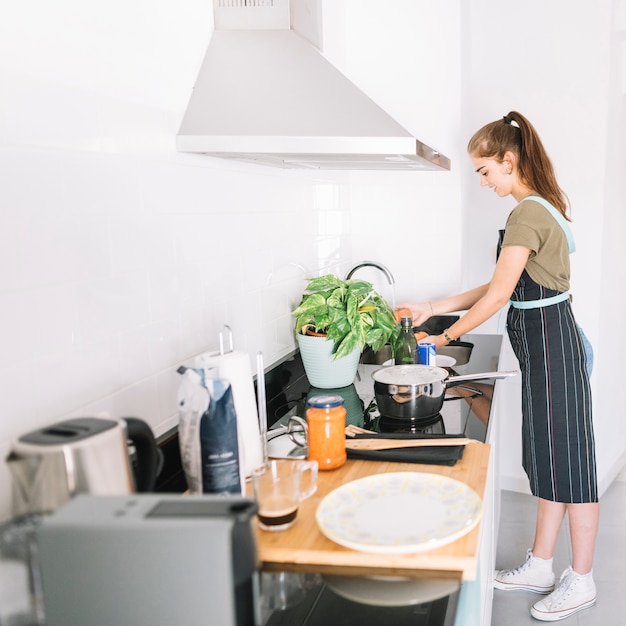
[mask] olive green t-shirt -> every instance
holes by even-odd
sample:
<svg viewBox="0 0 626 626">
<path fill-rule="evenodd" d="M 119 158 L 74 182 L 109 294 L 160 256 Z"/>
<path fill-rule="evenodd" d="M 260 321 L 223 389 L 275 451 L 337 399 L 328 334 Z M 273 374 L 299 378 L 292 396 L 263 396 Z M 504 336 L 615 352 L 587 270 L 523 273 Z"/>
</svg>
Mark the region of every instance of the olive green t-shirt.
<svg viewBox="0 0 626 626">
<path fill-rule="evenodd" d="M 529 248 L 531 252 L 525 268 L 532 279 L 537 283 L 547 288 L 563 292 L 569 290 L 570 282 L 570 265 L 568 245 L 564 231 L 548 210 L 541 203 L 528 199 L 520 202 L 509 215 L 506 224 L 502 247 L 515 245 Z"/>
</svg>

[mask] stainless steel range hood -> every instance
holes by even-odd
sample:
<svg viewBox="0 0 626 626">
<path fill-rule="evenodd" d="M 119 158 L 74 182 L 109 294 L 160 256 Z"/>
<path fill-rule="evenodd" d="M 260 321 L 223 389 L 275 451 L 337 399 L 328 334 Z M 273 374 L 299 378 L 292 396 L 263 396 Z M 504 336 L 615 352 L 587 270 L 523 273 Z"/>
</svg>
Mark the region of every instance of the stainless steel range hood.
<svg viewBox="0 0 626 626">
<path fill-rule="evenodd" d="M 359 170 L 450 170 L 450 159 L 421 142 L 393 119 L 321 55 L 319 50 L 291 26 L 289 0 L 214 0 L 215 29 L 177 137 L 177 150 L 284 168 Z M 296 3 L 316 0 L 291 0 Z"/>
</svg>

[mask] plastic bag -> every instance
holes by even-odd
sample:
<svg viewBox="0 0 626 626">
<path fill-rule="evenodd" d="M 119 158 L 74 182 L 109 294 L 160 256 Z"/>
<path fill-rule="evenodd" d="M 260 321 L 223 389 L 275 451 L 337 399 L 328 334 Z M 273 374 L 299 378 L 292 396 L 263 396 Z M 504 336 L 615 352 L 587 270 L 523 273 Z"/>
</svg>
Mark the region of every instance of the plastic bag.
<svg viewBox="0 0 626 626">
<path fill-rule="evenodd" d="M 209 378 L 206 370 L 180 367 L 178 371 L 183 376 L 179 389 L 178 399 L 179 411 L 179 441 L 182 463 L 189 489 L 192 494 L 241 494 L 242 490 L 237 433 L 237 421 L 231 386 L 227 380 Z"/>
</svg>

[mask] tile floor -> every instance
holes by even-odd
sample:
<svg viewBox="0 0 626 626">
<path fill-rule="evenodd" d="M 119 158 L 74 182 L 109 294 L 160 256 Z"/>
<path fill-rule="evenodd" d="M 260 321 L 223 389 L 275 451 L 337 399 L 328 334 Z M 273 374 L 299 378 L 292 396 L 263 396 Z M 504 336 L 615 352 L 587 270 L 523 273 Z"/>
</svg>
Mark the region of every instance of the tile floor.
<svg viewBox="0 0 626 626">
<path fill-rule="evenodd" d="M 596 605 L 559 622 L 568 626 L 626 626 L 626 620 L 626 515 L 626 475 L 623 471 L 601 498 L 601 518 L 594 565 L 594 579 L 596 583 L 598 598 Z M 501 519 L 496 564 L 498 568 L 515 567 L 524 561 L 527 549 L 531 547 L 534 530 L 536 507 L 534 498 L 523 494 L 504 491 L 502 496 Z M 542 596 L 530 592 L 518 591 L 505 592 L 494 590 L 492 626 L 512 626 L 537 625 L 543 623 L 531 617 L 529 611 L 531 604 Z M 570 563 L 567 517 L 560 534 L 554 559 L 556 579 Z"/>
</svg>

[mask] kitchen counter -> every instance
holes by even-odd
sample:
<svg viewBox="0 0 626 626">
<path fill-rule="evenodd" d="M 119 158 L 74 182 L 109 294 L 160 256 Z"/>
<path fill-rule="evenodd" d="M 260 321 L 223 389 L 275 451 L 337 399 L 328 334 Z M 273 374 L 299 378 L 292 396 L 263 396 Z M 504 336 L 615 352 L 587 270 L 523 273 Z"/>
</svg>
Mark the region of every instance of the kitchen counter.
<svg viewBox="0 0 626 626">
<path fill-rule="evenodd" d="M 283 533 L 271 534 L 257 530 L 258 550 L 264 575 L 283 576 L 282 571 L 296 577 L 317 576 L 318 585 L 294 608 L 276 611 L 266 623 L 270 625 L 325 624 L 348 615 L 351 620 L 340 623 L 431 624 L 485 626 L 490 623 L 492 590 L 490 583 L 494 562 L 494 540 L 498 506 L 495 497 L 492 442 L 496 402 L 483 404 L 480 416 L 473 410 L 471 401 L 458 398 L 445 402 L 439 420 L 425 424 L 418 432 L 466 436 L 479 441 L 466 446 L 462 459 L 454 466 L 421 465 L 349 460 L 341 469 L 320 473 L 318 492 L 301 505 L 297 524 Z M 463 537 L 442 547 L 412 555 L 374 555 L 344 548 L 323 536 L 315 522 L 315 510 L 323 497 L 337 486 L 368 474 L 396 471 L 417 471 L 443 474 L 470 485 L 483 498 L 483 516 L 479 525 Z M 461 590 L 412 611 L 407 607 L 399 607 L 383 614 L 381 607 L 347 601 L 332 593 L 319 579 L 319 574 L 371 576 L 374 571 L 376 576 L 402 576 L 425 581 L 442 580 L 462 582 Z M 291 415 L 305 416 L 307 398 L 322 391 L 311 387 L 304 374 L 299 356 L 295 354 L 266 375 L 268 422 L 274 430 L 285 425 Z M 376 429 L 376 411 L 371 373 L 380 366 L 360 364 L 357 379 L 352 386 L 331 391 L 344 396 L 348 422 Z M 498 371 L 502 339 L 500 335 L 467 334 L 460 339 L 474 345 L 468 364 L 452 366 L 451 375 Z M 488 380 L 495 401 L 498 383 Z"/>
<path fill-rule="evenodd" d="M 329 624 L 348 614 L 353 621 L 340 621 L 346 625 L 368 623 L 403 624 L 453 624 L 458 605 L 463 614 L 462 625 L 489 624 L 491 595 L 487 583 L 493 560 L 489 547 L 493 542 L 494 526 L 493 471 L 490 467 L 493 452 L 489 444 L 474 443 L 467 445 L 462 458 L 455 466 L 420 465 L 349 460 L 341 469 L 320 473 L 318 492 L 301 505 L 297 523 L 289 530 L 278 533 L 256 532 L 262 576 L 281 578 L 281 572 L 314 586 L 308 588 L 305 599 L 288 609 L 264 610 L 263 624 L 281 626 Z M 315 510 L 322 498 L 340 484 L 368 474 L 398 471 L 438 472 L 469 484 L 483 499 L 483 517 L 480 524 L 463 537 L 445 546 L 414 555 L 372 555 L 345 548 L 331 541 L 321 534 L 315 521 Z M 322 572 L 353 574 L 401 575 L 418 579 L 444 579 L 463 582 L 461 590 L 419 608 L 399 607 L 383 613 L 383 608 L 350 602 L 332 593 L 320 579 Z M 285 424 L 290 415 L 305 415 L 307 397 L 320 391 L 311 387 L 306 377 L 299 354 L 295 352 L 265 372 L 267 422 L 274 430 Z M 424 426 L 424 432 L 467 436 L 482 442 L 491 442 L 491 420 L 496 404 L 490 410 L 486 420 L 477 417 L 468 401 L 458 399 L 444 404 L 441 421 Z M 374 416 L 372 371 L 378 366 L 361 365 L 355 384 L 337 391 L 345 395 L 349 422 L 362 426 Z M 502 338 L 498 335 L 468 334 L 460 339 L 474 344 L 470 361 L 465 365 L 454 365 L 454 371 L 460 374 L 497 371 Z M 161 439 L 160 444 L 165 453 L 165 466 L 160 479 L 163 491 L 185 491 L 186 485 L 180 462 L 177 432 L 173 431 Z"/>
<path fill-rule="evenodd" d="M 265 374 L 266 413 L 269 427 L 275 429 L 285 425 L 291 415 L 305 415 L 307 397 L 319 391 L 312 387 L 306 377 L 300 356 L 297 351 L 269 369 Z M 487 440 L 489 420 L 481 421 L 468 402 L 458 400 L 446 402 L 442 411 L 443 420 L 425 425 L 422 432 L 467 436 L 483 442 Z M 157 438 L 163 454 L 164 466 L 157 479 L 156 491 L 162 493 L 185 492 L 187 486 L 181 464 L 177 427 Z M 374 394 L 371 373 L 377 366 L 360 364 L 358 377 L 354 384 L 336 391 L 345 397 L 349 423 L 361 426 L 365 424 Z M 466 365 L 454 366 L 454 370 L 459 374 L 465 374 L 497 370 L 502 340 L 501 335 L 467 334 L 460 339 L 474 344 L 470 360 Z"/>
<path fill-rule="evenodd" d="M 431 465 L 354 460 L 347 461 L 345 465 L 335 470 L 319 472 L 317 493 L 301 503 L 296 523 L 288 530 L 272 533 L 257 529 L 256 534 L 258 554 L 262 570 L 269 571 L 310 572 L 349 575 L 405 576 L 419 578 L 455 578 L 461 580 L 474 579 L 476 571 L 480 525 L 455 541 L 439 548 L 416 553 L 395 555 L 364 552 L 346 548 L 326 538 L 318 528 L 315 516 L 318 505 L 327 494 L 343 484 L 371 475 L 392 472 L 423 472 L 450 477 L 466 484 L 484 500 L 489 460 L 489 445 L 476 442 L 467 445 L 462 458 L 453 466 Z"/>
</svg>

